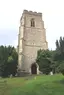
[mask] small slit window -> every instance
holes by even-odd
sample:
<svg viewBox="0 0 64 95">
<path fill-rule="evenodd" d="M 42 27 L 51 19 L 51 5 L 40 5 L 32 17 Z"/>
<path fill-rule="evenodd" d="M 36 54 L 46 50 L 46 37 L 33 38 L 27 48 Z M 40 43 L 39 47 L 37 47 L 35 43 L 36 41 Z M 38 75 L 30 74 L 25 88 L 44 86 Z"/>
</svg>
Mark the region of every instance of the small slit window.
<svg viewBox="0 0 64 95">
<path fill-rule="evenodd" d="M 34 19 L 31 19 L 31 27 L 35 27 L 35 23 Z"/>
</svg>

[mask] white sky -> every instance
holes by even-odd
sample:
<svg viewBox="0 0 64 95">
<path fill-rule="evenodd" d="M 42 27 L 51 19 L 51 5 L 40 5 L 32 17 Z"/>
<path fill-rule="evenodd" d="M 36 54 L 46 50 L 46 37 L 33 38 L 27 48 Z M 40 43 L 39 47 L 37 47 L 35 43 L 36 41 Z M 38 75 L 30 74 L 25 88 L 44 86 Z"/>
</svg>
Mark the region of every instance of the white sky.
<svg viewBox="0 0 64 95">
<path fill-rule="evenodd" d="M 55 42 L 57 38 L 58 40 L 60 36 L 64 36 L 64 0 L 0 0 L 0 45 L 10 45 L 8 44 L 16 46 L 17 44 L 17 37 L 19 30 L 19 25 L 20 21 L 19 21 L 21 16 L 24 9 L 29 10 L 40 12 L 44 13 L 43 14 L 43 18 L 45 25 L 47 38 L 48 44 L 49 49 L 55 49 Z"/>
</svg>

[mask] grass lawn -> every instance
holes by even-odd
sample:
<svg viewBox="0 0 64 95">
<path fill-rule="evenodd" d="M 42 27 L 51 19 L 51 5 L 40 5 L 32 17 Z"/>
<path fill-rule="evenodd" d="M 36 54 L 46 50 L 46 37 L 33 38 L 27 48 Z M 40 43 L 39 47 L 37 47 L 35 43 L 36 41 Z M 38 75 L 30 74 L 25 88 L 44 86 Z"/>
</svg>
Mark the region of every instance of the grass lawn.
<svg viewBox="0 0 64 95">
<path fill-rule="evenodd" d="M 0 78 L 0 95 L 64 95 L 64 76 L 62 75 L 57 75 L 49 76 L 51 75 L 45 76 L 47 75 L 42 75 L 40 76 L 36 76 L 36 80 L 35 77 L 35 76 L 30 77 L 26 77 L 22 78 L 23 77 L 17 78 L 4 78 L 6 79 Z"/>
</svg>

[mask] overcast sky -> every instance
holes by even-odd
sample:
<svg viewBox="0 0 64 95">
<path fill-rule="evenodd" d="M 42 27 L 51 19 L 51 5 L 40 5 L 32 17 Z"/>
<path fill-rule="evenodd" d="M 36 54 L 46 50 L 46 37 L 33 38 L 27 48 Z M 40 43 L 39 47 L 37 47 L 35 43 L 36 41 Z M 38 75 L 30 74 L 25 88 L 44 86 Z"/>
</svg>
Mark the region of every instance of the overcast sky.
<svg viewBox="0 0 64 95">
<path fill-rule="evenodd" d="M 21 16 L 24 9 L 29 10 L 40 12 L 44 13 L 43 14 L 43 15 L 42 19 L 44 20 L 45 27 L 46 29 L 46 33 L 48 44 L 49 49 L 55 49 L 55 42 L 57 38 L 58 40 L 60 36 L 64 36 L 64 0 L 0 0 L 0 45 L 12 45 L 17 46 L 18 42 L 17 44 L 18 40 L 17 42 L 18 37 L 17 37 L 19 30 L 19 25 L 20 21 L 19 21 Z"/>
</svg>

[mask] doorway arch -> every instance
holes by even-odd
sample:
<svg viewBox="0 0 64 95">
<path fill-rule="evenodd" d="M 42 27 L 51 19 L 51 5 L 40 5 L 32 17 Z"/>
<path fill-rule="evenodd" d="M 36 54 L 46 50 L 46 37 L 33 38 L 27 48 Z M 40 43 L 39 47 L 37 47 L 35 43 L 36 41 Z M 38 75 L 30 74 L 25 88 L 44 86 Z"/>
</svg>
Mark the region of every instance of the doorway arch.
<svg viewBox="0 0 64 95">
<path fill-rule="evenodd" d="M 37 74 L 37 66 L 34 62 L 31 66 L 31 74 Z"/>
</svg>

